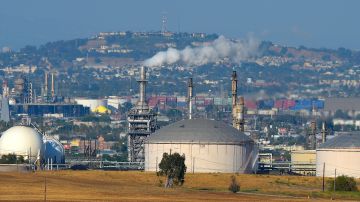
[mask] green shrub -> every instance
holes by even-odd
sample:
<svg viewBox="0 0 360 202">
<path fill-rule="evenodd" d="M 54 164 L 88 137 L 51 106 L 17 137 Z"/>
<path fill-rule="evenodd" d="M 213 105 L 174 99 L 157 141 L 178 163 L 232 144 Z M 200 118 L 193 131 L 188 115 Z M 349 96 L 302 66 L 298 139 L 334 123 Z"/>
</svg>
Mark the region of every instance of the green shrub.
<svg viewBox="0 0 360 202">
<path fill-rule="evenodd" d="M 358 191 L 355 179 L 352 177 L 347 176 L 343 175 L 336 177 L 335 186 L 335 191 Z M 334 179 L 332 179 L 327 181 L 328 187 L 329 190 L 332 191 L 334 190 Z"/>
<path fill-rule="evenodd" d="M 240 191 L 240 186 L 236 179 L 237 178 L 233 175 L 232 177 L 231 175 L 231 182 L 229 188 L 228 187 L 229 191 L 230 191 L 234 193 L 236 193 Z"/>
</svg>

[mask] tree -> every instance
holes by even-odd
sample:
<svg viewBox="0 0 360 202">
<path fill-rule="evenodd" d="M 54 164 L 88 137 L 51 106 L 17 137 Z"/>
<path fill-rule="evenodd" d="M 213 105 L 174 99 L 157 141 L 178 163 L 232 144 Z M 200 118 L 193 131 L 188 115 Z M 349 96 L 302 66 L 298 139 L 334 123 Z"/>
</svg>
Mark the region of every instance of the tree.
<svg viewBox="0 0 360 202">
<path fill-rule="evenodd" d="M 177 153 L 172 154 L 164 153 L 161 161 L 159 165 L 160 172 L 159 170 L 158 175 L 163 176 L 165 175 L 167 178 L 165 186 L 167 188 L 172 187 L 174 183 L 177 185 L 181 185 L 184 183 L 184 179 L 186 171 L 185 159 L 185 155 L 181 155 Z"/>
<path fill-rule="evenodd" d="M 231 182 L 229 188 L 228 187 L 229 191 L 230 191 L 234 193 L 236 193 L 240 191 L 240 186 L 236 179 L 236 178 L 233 174 L 231 177 Z"/>
</svg>

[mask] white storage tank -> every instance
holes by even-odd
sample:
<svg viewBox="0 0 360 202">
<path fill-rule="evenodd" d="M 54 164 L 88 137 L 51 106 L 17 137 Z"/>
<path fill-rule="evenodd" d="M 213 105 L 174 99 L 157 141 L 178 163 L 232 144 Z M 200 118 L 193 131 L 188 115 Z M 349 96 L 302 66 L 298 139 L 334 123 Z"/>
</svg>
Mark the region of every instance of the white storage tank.
<svg viewBox="0 0 360 202">
<path fill-rule="evenodd" d="M 316 151 L 316 176 L 323 176 L 323 168 L 325 163 L 325 173 L 324 173 L 326 177 L 334 177 L 336 168 L 336 176 L 345 175 L 354 177 L 359 178 L 360 176 L 360 133 L 351 133 L 337 136 L 320 145 L 320 146 Z"/>
<path fill-rule="evenodd" d="M 145 143 L 145 171 L 156 171 L 164 153 L 172 153 L 176 152 L 185 155 L 185 163 L 187 167 L 187 172 L 203 172 L 240 173 L 251 173 L 256 170 L 257 164 L 258 149 L 254 141 L 243 133 L 228 125 L 222 122 L 203 119 L 192 119 L 190 120 L 183 120 L 164 127 L 149 136 Z"/>
<path fill-rule="evenodd" d="M 82 105 L 90 108 L 90 110 L 94 112 L 95 111 L 97 107 L 101 106 L 108 107 L 108 103 L 106 99 L 93 99 L 79 98 L 75 98 L 75 102 Z"/>
<path fill-rule="evenodd" d="M 25 160 L 31 155 L 31 163 L 34 163 L 39 156 L 41 158 L 43 151 L 43 140 L 42 135 L 37 132 L 37 131 L 30 127 L 24 126 L 14 126 L 3 133 L 0 139 L 0 155 L 17 154 L 15 155 L 23 156 Z"/>
</svg>

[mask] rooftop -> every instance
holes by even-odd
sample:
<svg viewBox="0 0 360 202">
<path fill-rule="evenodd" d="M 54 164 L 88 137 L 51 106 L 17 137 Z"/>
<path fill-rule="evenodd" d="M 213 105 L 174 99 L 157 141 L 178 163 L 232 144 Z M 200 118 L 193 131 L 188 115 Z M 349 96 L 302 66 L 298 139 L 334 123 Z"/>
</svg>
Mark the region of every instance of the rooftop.
<svg viewBox="0 0 360 202">
<path fill-rule="evenodd" d="M 231 126 L 228 125 L 223 122 L 211 120 L 201 119 L 192 119 L 190 120 L 182 120 L 169 125 L 164 127 L 160 129 L 150 136 L 147 140 L 148 143 L 170 143 L 168 142 L 177 143 L 201 143 L 208 144 L 206 143 L 219 144 L 240 144 L 248 142 L 253 142 L 253 140 L 241 132 Z"/>
<path fill-rule="evenodd" d="M 338 136 L 331 139 L 320 145 L 319 149 L 360 149 L 360 133 L 356 132 L 358 133 L 352 133 L 341 135 Z"/>
</svg>

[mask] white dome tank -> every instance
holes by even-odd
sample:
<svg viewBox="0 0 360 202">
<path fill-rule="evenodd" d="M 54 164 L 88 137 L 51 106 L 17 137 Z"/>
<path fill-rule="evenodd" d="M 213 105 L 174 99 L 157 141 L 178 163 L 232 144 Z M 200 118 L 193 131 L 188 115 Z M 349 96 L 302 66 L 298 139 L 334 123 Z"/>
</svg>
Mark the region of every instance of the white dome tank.
<svg viewBox="0 0 360 202">
<path fill-rule="evenodd" d="M 52 161 L 52 163 L 56 164 L 60 164 L 65 163 L 65 157 L 64 148 L 62 144 L 58 141 L 55 139 L 51 137 L 45 137 L 44 142 L 44 159 L 46 163 L 49 159 L 49 162 Z"/>
<path fill-rule="evenodd" d="M 0 155 L 14 154 L 24 156 L 24 159 L 28 159 L 29 152 L 31 155 L 31 163 L 35 162 L 39 155 L 41 157 L 43 150 L 43 140 L 42 135 L 32 128 L 24 126 L 14 126 L 3 133 L 0 139 Z"/>
</svg>

